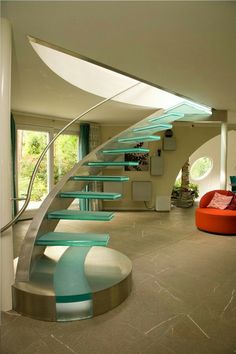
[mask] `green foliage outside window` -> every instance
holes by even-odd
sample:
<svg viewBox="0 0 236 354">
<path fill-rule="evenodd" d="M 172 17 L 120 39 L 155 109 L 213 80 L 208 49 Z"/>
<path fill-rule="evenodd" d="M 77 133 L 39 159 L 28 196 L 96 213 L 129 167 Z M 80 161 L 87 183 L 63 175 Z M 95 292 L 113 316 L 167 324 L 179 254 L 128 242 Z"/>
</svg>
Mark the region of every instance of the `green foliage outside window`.
<svg viewBox="0 0 236 354">
<path fill-rule="evenodd" d="M 31 176 L 35 165 L 40 155 L 46 146 L 47 145 L 48 133 L 43 132 L 20 130 L 18 132 L 18 182 L 19 196 L 21 197 L 26 195 L 29 182 Z M 56 184 L 64 174 L 70 170 L 77 161 L 78 151 L 78 136 L 74 135 L 61 135 L 56 141 L 54 145 L 54 183 Z M 47 180 L 48 176 L 47 167 L 47 157 L 46 155 L 41 163 L 35 179 L 31 197 L 31 201 L 42 201 L 48 192 Z"/>
<path fill-rule="evenodd" d="M 196 180 L 204 178 L 211 170 L 213 165 L 211 159 L 207 157 L 202 157 L 198 159 L 197 159 L 192 166 L 190 172 L 191 178 Z"/>
<path fill-rule="evenodd" d="M 21 197 L 26 195 L 29 182 L 31 176 L 35 165 L 41 153 L 47 144 L 47 134 L 43 132 L 27 131 L 19 131 L 18 138 L 20 137 L 21 139 L 18 146 L 18 180 L 19 196 Z M 42 161 L 35 179 L 31 197 L 31 201 L 39 201 L 43 199 L 43 196 L 47 194 L 47 156 Z"/>
<path fill-rule="evenodd" d="M 55 184 L 59 181 L 61 177 L 67 173 L 74 165 L 78 160 L 78 136 L 74 135 L 61 135 L 56 141 L 54 145 L 54 182 Z"/>
</svg>

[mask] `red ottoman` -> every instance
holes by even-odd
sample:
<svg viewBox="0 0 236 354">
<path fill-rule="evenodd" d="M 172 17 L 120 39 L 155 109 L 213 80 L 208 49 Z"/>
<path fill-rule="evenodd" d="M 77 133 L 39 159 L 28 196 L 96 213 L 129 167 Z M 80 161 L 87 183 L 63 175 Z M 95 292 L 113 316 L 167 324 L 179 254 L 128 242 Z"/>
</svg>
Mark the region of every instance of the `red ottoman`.
<svg viewBox="0 0 236 354">
<path fill-rule="evenodd" d="M 221 194 L 229 196 L 235 196 L 231 191 L 219 190 L 215 190 L 207 193 L 202 197 L 200 201 L 199 206 L 196 210 L 195 218 L 196 226 L 201 230 L 213 233 L 220 234 L 228 235 L 235 234 L 236 236 L 236 210 L 232 210 L 226 209 L 222 210 L 218 209 L 208 208 L 206 207 L 210 202 L 213 197 L 214 193 L 217 192 Z"/>
</svg>

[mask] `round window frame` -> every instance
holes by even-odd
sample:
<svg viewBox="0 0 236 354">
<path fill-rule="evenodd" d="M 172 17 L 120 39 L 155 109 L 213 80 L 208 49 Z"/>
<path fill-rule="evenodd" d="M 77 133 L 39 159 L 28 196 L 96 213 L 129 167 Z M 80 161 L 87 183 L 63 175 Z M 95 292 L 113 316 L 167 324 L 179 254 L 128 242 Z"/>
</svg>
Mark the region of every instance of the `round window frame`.
<svg viewBox="0 0 236 354">
<path fill-rule="evenodd" d="M 190 168 L 189 174 L 190 172 L 190 178 L 194 181 L 200 181 L 206 178 L 211 172 L 213 168 L 214 162 L 213 164 L 213 159 L 211 157 L 207 156 L 204 156 L 197 158 L 193 163 Z M 196 163 L 201 159 L 204 159 L 202 158 L 206 158 L 210 160 L 211 162 L 211 166 L 202 176 L 197 178 L 193 177 L 192 178 L 192 174 L 191 172 Z"/>
</svg>

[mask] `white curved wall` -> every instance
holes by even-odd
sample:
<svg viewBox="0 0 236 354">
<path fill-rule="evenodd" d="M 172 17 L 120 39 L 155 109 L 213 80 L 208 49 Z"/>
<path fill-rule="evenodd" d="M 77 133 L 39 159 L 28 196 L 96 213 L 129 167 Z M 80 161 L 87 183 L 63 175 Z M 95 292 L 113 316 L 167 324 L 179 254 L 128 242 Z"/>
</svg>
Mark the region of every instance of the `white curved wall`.
<svg viewBox="0 0 236 354">
<path fill-rule="evenodd" d="M 220 134 L 205 143 L 193 153 L 190 157 L 190 164 L 192 165 L 198 158 L 206 156 L 212 158 L 213 162 L 213 166 L 212 170 L 208 176 L 201 180 L 195 181 L 190 178 L 190 182 L 195 183 L 199 185 L 199 191 L 200 197 L 208 191 L 215 189 L 220 189 Z M 228 132 L 228 147 L 227 170 L 227 189 L 231 190 L 229 183 L 230 183 L 229 178 L 230 175 L 236 175 L 236 130 L 232 130 Z"/>
<path fill-rule="evenodd" d="M 131 194 L 131 185 L 132 181 L 152 181 L 153 200 L 148 205 L 148 207 L 154 206 L 157 197 L 170 197 L 174 182 L 179 171 L 189 156 L 207 141 L 209 141 L 211 138 L 220 134 L 220 126 L 209 127 L 187 124 L 182 124 L 184 125 L 175 126 L 173 130 L 176 141 L 176 151 L 170 151 L 162 150 L 164 162 L 164 171 L 163 175 L 155 176 L 150 175 L 150 171 L 136 172 L 124 172 L 122 169 L 118 170 L 109 170 L 109 174 L 119 175 L 124 173 L 130 177 L 130 181 L 123 184 L 123 199 L 116 201 L 105 201 L 103 204 L 104 209 L 111 210 L 126 210 L 147 209 L 144 202 L 133 202 Z M 103 142 L 128 127 L 122 126 L 109 126 L 103 125 L 101 131 L 101 137 Z M 150 156 L 155 156 L 158 149 L 162 149 L 162 139 L 161 141 L 149 143 L 150 152 Z M 163 133 L 158 135 L 163 135 Z"/>
</svg>

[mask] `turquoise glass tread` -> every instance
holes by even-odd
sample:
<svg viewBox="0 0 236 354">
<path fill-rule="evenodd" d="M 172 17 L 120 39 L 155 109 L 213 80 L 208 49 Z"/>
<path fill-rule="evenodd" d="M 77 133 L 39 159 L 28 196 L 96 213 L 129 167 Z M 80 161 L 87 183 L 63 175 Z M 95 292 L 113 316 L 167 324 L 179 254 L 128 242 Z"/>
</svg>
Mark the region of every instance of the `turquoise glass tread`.
<svg viewBox="0 0 236 354">
<path fill-rule="evenodd" d="M 201 120 L 203 116 L 208 117 L 212 114 L 211 108 L 209 107 L 204 106 L 191 102 L 183 101 L 183 102 L 179 104 L 176 106 L 171 107 L 164 112 L 167 113 L 172 113 L 182 114 L 184 115 L 184 119 L 189 118 L 198 119 L 200 118 Z"/>
<path fill-rule="evenodd" d="M 148 120 L 151 122 L 162 123 L 170 123 L 176 120 L 180 119 L 184 117 L 184 114 L 182 113 L 167 113 L 163 115 L 158 117 L 154 117 Z"/>
<path fill-rule="evenodd" d="M 108 149 L 102 150 L 102 153 L 105 154 L 115 154 L 132 153 L 148 153 L 150 150 L 147 148 L 123 148 L 119 149 Z"/>
<path fill-rule="evenodd" d="M 157 141 L 161 139 L 160 136 L 136 136 L 134 137 L 119 138 L 118 141 L 118 142 L 123 143 L 127 143 L 131 142 L 129 143 L 138 142 L 146 142 Z"/>
<path fill-rule="evenodd" d="M 74 191 L 72 192 L 65 192 L 59 193 L 59 196 L 62 198 L 71 198 L 90 199 L 98 199 L 109 200 L 113 200 L 121 198 L 122 195 L 119 193 L 112 193 L 98 192 Z"/>
<path fill-rule="evenodd" d="M 156 124 L 152 125 L 148 125 L 140 127 L 134 128 L 133 131 L 136 132 L 151 130 L 154 132 L 157 132 L 169 129 L 172 129 L 172 124 Z"/>
<path fill-rule="evenodd" d="M 81 246 L 107 246 L 109 239 L 109 235 L 107 234 L 80 233 L 53 232 L 49 232 L 39 237 L 36 241 L 36 245 L 43 246 Z"/>
<path fill-rule="evenodd" d="M 129 181 L 129 177 L 125 176 L 110 176 L 100 175 L 92 176 L 88 175 L 90 176 L 74 176 L 70 178 L 70 180 L 81 181 L 97 181 L 104 182 L 102 181 L 118 182 L 122 182 Z"/>
<path fill-rule="evenodd" d="M 110 212 L 98 211 L 100 212 L 94 211 L 86 211 L 72 210 L 64 209 L 66 210 L 61 210 L 50 212 L 47 214 L 47 218 L 50 219 L 55 219 L 76 220 L 106 221 L 110 221 L 114 216 L 114 212 Z"/>
<path fill-rule="evenodd" d="M 94 162 L 89 162 L 85 164 L 88 166 L 98 167 L 115 166 L 138 166 L 139 164 L 139 162 L 133 162 L 127 161 L 129 162 L 123 161 L 111 161 L 113 162 L 105 161 L 98 161 Z"/>
</svg>

